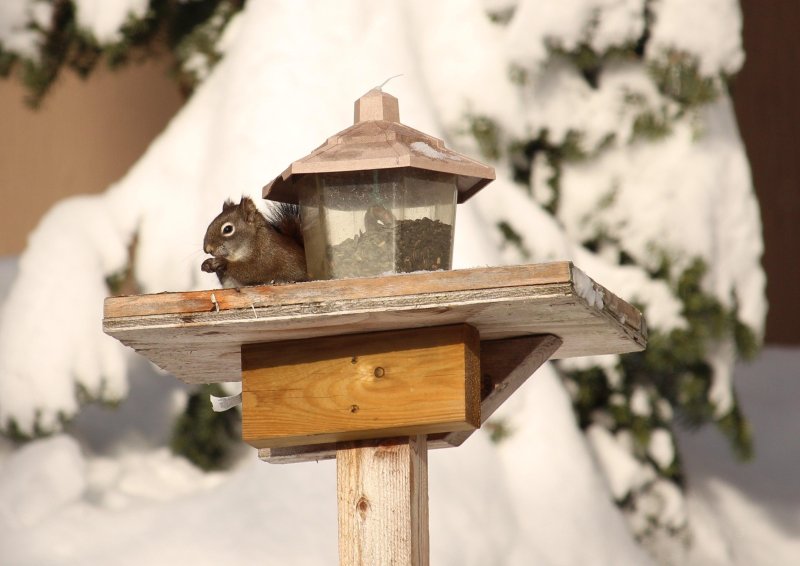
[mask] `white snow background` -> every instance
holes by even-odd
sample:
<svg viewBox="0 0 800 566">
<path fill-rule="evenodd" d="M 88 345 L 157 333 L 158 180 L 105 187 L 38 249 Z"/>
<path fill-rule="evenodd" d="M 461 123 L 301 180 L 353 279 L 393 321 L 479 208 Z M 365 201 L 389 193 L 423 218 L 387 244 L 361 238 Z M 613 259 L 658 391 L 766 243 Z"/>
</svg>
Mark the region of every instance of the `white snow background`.
<svg viewBox="0 0 800 566">
<path fill-rule="evenodd" d="M 85 407 L 64 433 L 14 449 L 6 440 L 0 446 L 0 564 L 215 564 L 224 563 L 331 564 L 336 556 L 335 477 L 332 463 L 267 466 L 247 450 L 232 471 L 205 475 L 164 448 L 169 424 L 185 398 L 185 389 L 100 332 L 105 275 L 124 266 L 131 234 L 139 232 L 136 276 L 148 292 L 214 287 L 215 279 L 199 271 L 201 234 L 226 197 L 257 196 L 266 180 L 352 122 L 352 101 L 391 75 L 405 73 L 385 88 L 400 99 L 402 121 L 474 155 L 472 141 L 458 133 L 465 112 L 475 108 L 522 136 L 547 125 L 557 142 L 572 125 L 586 131 L 589 141 L 628 131 L 632 115 L 619 107 L 617 121 L 596 110 L 614 105 L 623 89 L 653 101 L 658 97 L 634 65 L 610 68 L 595 92 L 559 65 L 541 70 L 540 90 L 523 100 L 508 80 L 506 61 L 535 66 L 548 33 L 575 42 L 596 9 L 605 15 L 589 40 L 599 48 L 637 37 L 636 1 L 572 0 L 542 11 L 543 2 L 523 1 L 509 31 L 489 24 L 479 2 L 251 1 L 223 37 L 224 59 L 131 171 L 102 196 L 70 198 L 53 208 L 34 233 L 19 263 L 4 262 L 0 277 L 6 296 L 0 322 L 0 419 L 13 418 L 22 430 L 59 428 L 60 416 L 77 414 L 76 382 L 94 396 L 125 399 L 117 410 Z M 649 325 L 665 330 L 683 324 L 677 304 L 664 286 L 641 277 L 641 271 L 612 266 L 572 245 L 584 210 L 594 206 L 610 183 L 622 186 L 619 206 L 648 211 L 624 233 L 644 260 L 655 227 L 667 246 L 713 259 L 709 288 L 726 305 L 736 297 L 743 320 L 760 331 L 764 313 L 763 274 L 753 267 L 760 254 L 759 225 L 744 154 L 726 97 L 701 112 L 706 136 L 697 144 L 695 125 L 688 117 L 662 145 L 609 154 L 591 166 L 570 168 L 564 178 L 566 233 L 512 182 L 500 163 L 497 180 L 458 213 L 455 262 L 458 267 L 520 261 L 513 249 L 500 249 L 495 220 L 506 219 L 526 238 L 537 260 L 572 258 L 591 275 L 627 299 L 647 298 Z M 464 447 L 430 454 L 432 564 L 644 565 L 651 562 L 632 538 L 610 495 L 636 479 L 623 477 L 625 461 L 595 433 L 589 443 L 576 427 L 567 394 L 547 365 L 502 408 L 515 434 L 498 446 L 477 434 Z M 788 471 L 797 469 L 792 450 L 782 450 L 799 426 L 789 409 L 798 352 L 768 351 L 756 365 L 739 369 L 740 402 L 755 426 L 756 463 L 738 466 L 715 431 L 681 437 L 690 485 L 688 512 L 695 541 L 687 556 L 678 541 L 662 559 L 697 565 L 791 564 L 798 551 L 800 492 Z M 703 50 L 703 67 L 735 70 L 741 63 L 738 10 L 733 0 L 696 3 L 686 0 L 662 0 L 652 5 L 661 18 L 653 31 L 652 50 L 680 45 Z M 142 11 L 141 0 L 103 3 L 79 1 L 79 22 L 108 39 L 127 11 Z M 0 37 L 33 41 L 20 27 L 23 1 L 13 0 L 0 10 L 14 17 L 0 25 Z M 721 371 L 716 396 L 724 407 L 731 374 Z M 689 25 L 713 7 L 715 26 Z M 701 191 L 707 197 L 685 216 L 685 201 Z M 606 221 L 616 223 L 621 209 L 609 208 Z M 708 177 L 718 180 L 719 193 L 707 192 Z M 610 486 L 598 471 L 601 465 L 609 472 Z M 730 357 L 720 356 L 719 366 L 730 367 Z M 672 200 L 662 197 L 677 186 Z"/>
</svg>

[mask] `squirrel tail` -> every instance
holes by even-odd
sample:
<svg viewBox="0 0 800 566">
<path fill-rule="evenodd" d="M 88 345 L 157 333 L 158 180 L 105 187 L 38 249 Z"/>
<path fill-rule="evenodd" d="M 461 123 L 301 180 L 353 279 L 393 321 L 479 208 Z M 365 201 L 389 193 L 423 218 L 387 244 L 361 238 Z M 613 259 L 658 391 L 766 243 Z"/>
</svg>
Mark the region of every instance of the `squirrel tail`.
<svg viewBox="0 0 800 566">
<path fill-rule="evenodd" d="M 304 247 L 304 243 L 299 206 L 295 204 L 283 203 L 276 203 L 267 211 L 267 222 L 280 233 L 290 237 L 302 247 Z"/>
</svg>

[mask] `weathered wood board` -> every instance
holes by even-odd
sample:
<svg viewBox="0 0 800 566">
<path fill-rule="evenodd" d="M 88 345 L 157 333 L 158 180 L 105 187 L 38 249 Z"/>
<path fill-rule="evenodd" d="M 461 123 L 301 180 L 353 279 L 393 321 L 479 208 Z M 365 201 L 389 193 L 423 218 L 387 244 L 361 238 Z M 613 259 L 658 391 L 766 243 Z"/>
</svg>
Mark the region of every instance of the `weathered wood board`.
<svg viewBox="0 0 800 566">
<path fill-rule="evenodd" d="M 640 351 L 646 344 L 646 328 L 641 312 L 592 280 L 569 262 L 392 275 L 383 277 L 316 281 L 294 284 L 106 298 L 103 330 L 147 357 L 163 369 L 191 384 L 241 380 L 241 345 L 367 332 L 467 323 L 479 330 L 481 341 L 544 334 L 557 335 L 563 342 L 552 357 L 559 358 Z"/>
</svg>

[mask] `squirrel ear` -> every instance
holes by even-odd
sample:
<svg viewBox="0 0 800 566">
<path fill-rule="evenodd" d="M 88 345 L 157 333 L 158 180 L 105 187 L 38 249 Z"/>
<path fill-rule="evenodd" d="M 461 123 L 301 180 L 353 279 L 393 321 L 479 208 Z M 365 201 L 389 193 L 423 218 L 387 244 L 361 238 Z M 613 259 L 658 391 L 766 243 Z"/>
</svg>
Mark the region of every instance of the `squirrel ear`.
<svg viewBox="0 0 800 566">
<path fill-rule="evenodd" d="M 236 206 L 231 199 L 226 199 L 223 204 L 223 209 L 222 207 L 223 212 L 235 206 Z"/>
<path fill-rule="evenodd" d="M 247 222 L 254 222 L 257 217 L 259 213 L 257 208 L 253 200 L 249 197 L 243 196 L 240 202 L 240 206 L 243 214 Z"/>
</svg>

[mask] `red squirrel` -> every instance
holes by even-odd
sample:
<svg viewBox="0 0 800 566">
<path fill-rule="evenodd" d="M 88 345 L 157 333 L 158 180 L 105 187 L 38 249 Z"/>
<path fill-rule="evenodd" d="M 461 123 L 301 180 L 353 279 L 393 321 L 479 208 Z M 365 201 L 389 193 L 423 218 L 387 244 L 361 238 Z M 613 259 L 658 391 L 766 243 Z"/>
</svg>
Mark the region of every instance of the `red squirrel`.
<svg viewBox="0 0 800 566">
<path fill-rule="evenodd" d="M 214 257 L 206 259 L 201 266 L 203 272 L 216 273 L 223 287 L 237 287 L 273 283 L 283 283 L 309 280 L 306 269 L 305 253 L 298 206 L 289 204 L 277 204 L 266 217 L 259 211 L 251 198 L 243 196 L 238 205 L 229 200 L 225 201 L 222 212 L 208 226 L 203 245 L 204 251 Z"/>
</svg>

